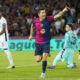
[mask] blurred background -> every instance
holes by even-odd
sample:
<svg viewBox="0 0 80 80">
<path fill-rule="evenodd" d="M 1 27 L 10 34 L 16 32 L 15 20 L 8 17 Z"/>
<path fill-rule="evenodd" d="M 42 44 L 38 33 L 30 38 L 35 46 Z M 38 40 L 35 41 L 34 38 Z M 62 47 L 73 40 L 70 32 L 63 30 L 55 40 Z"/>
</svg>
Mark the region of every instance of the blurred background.
<svg viewBox="0 0 80 80">
<path fill-rule="evenodd" d="M 30 26 L 33 20 L 37 17 L 37 13 L 36 11 L 39 7 L 40 6 L 42 5 L 45 6 L 47 13 L 48 16 L 55 15 L 65 7 L 65 6 L 67 2 L 70 6 L 71 8 L 72 9 L 63 16 L 56 21 L 52 22 L 51 27 L 51 33 L 52 37 L 57 36 L 63 36 L 65 33 L 65 24 L 68 23 L 73 23 L 74 27 L 74 32 L 79 35 L 80 33 L 80 1 L 78 0 L 0 0 L 0 9 L 4 10 L 3 11 L 3 14 L 7 20 L 8 24 L 8 28 L 9 34 L 10 37 L 21 36 L 29 36 L 30 32 Z M 35 29 L 34 31 L 34 38 L 35 36 Z"/>
</svg>

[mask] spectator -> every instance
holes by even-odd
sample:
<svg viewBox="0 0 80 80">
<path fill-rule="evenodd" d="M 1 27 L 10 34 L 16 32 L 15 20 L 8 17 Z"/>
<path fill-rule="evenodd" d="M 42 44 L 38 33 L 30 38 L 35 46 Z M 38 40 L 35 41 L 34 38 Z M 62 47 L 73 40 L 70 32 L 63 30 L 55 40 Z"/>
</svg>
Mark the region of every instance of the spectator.
<svg viewBox="0 0 80 80">
<path fill-rule="evenodd" d="M 65 7 L 66 2 L 70 2 L 69 3 L 71 6 L 71 10 L 69 14 L 70 15 L 66 15 L 65 13 L 65 18 L 62 17 L 61 20 L 56 21 L 55 24 L 55 28 L 52 22 L 52 27 L 51 31 L 53 34 L 51 35 L 57 35 L 57 34 L 59 35 L 64 33 L 64 27 L 66 23 L 66 21 L 67 20 L 68 23 L 73 23 L 74 21 L 79 24 L 80 22 L 80 3 L 78 1 L 80 0 L 65 0 L 67 1 L 63 0 L 0 0 L 0 8 L 4 11 L 3 13 L 6 18 L 7 18 L 8 24 L 8 28 L 10 36 L 27 36 L 29 35 L 30 25 L 33 19 L 35 19 L 35 18 L 37 15 L 36 9 L 40 7 L 39 6 L 43 5 L 46 9 L 48 15 L 52 15 L 54 16 L 56 14 Z M 66 18 L 66 20 L 64 19 Z"/>
<path fill-rule="evenodd" d="M 61 34 L 62 23 L 60 19 L 58 19 L 55 23 L 54 25 L 56 29 L 56 31 L 58 35 Z"/>
</svg>

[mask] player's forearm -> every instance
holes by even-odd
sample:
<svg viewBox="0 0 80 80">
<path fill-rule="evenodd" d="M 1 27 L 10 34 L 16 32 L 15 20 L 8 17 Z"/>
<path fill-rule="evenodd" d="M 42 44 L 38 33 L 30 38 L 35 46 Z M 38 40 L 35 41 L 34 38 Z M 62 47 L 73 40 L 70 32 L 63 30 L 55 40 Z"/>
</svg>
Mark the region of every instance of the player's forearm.
<svg viewBox="0 0 80 80">
<path fill-rule="evenodd" d="M 62 12 L 60 12 L 56 15 L 54 17 L 55 20 L 62 16 L 64 13 L 65 12 L 60 11 Z"/>
<path fill-rule="evenodd" d="M 66 8 L 65 8 L 56 15 L 54 17 L 55 20 L 59 18 L 64 15 L 65 12 L 69 10 Z"/>
<path fill-rule="evenodd" d="M 34 35 L 33 34 L 33 23 L 31 26 L 30 32 L 30 36 Z"/>
<path fill-rule="evenodd" d="M 5 32 L 0 32 L 0 36 L 1 35 Z"/>
<path fill-rule="evenodd" d="M 5 34 L 5 27 L 3 27 L 3 29 L 0 33 L 1 36 L 4 32 Z"/>
<path fill-rule="evenodd" d="M 62 59 L 65 49 L 64 47 L 61 53 L 61 57 Z"/>
</svg>

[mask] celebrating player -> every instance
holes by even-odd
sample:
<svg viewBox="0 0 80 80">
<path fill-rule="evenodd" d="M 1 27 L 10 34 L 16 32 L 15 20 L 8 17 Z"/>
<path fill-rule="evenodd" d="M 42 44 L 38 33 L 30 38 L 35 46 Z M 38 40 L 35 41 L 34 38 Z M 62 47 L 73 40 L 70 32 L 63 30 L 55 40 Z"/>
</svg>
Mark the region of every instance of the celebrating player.
<svg viewBox="0 0 80 80">
<path fill-rule="evenodd" d="M 7 23 L 6 19 L 2 16 L 2 11 L 0 11 L 0 48 L 3 49 L 4 49 L 4 51 L 8 57 L 10 64 L 11 65 L 7 68 L 15 68 L 15 66 L 14 66 L 11 54 L 8 49 L 8 36 Z"/>
<path fill-rule="evenodd" d="M 51 23 L 54 19 L 55 20 L 60 17 L 67 11 L 68 11 L 68 7 L 65 7 L 63 11 L 59 12 L 57 15 L 53 16 L 46 16 L 46 12 L 44 7 L 40 7 L 38 10 L 38 15 L 39 17 L 34 20 L 32 26 L 31 24 L 31 29 L 30 33 L 29 40 L 32 40 L 33 29 L 34 25 L 36 30 L 36 35 L 35 44 L 36 42 L 35 47 L 35 57 L 37 62 L 40 62 L 42 59 L 42 72 L 40 78 L 44 78 L 45 77 L 45 73 L 47 64 L 47 57 L 49 53 L 50 49 L 50 41 L 51 37 L 50 32 Z"/>
<path fill-rule="evenodd" d="M 65 60 L 68 68 L 76 68 L 76 63 L 73 63 L 74 49 L 76 45 L 76 44 L 79 50 L 79 55 L 80 55 L 80 46 L 78 41 L 78 38 L 77 35 L 72 30 L 73 29 L 73 25 L 72 24 L 68 24 L 66 25 L 66 30 L 67 31 L 65 35 L 65 43 L 64 43 L 64 47 L 63 50 L 57 55 L 56 58 L 54 59 L 54 61 L 53 61 L 53 66 L 48 66 L 48 67 L 50 69 L 50 68 L 55 68 L 57 63 L 60 61 L 62 61 L 62 62 Z M 79 57 L 80 57 L 80 56 Z"/>
</svg>

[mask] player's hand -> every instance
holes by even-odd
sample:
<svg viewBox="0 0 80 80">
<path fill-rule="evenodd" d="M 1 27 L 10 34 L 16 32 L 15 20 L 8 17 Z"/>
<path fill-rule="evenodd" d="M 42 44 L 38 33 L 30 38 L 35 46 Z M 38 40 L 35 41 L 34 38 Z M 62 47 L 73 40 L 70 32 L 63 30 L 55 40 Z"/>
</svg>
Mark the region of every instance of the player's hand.
<svg viewBox="0 0 80 80">
<path fill-rule="evenodd" d="M 70 9 L 70 7 L 66 6 L 65 8 L 66 8 L 68 12 Z"/>
<path fill-rule="evenodd" d="M 29 41 L 33 40 L 32 39 L 32 36 L 29 36 Z"/>
<path fill-rule="evenodd" d="M 70 9 L 67 5 L 63 10 L 63 12 L 66 12 L 70 10 Z"/>
<path fill-rule="evenodd" d="M 61 59 L 63 56 L 64 50 L 62 50 L 61 55 Z"/>
</svg>

